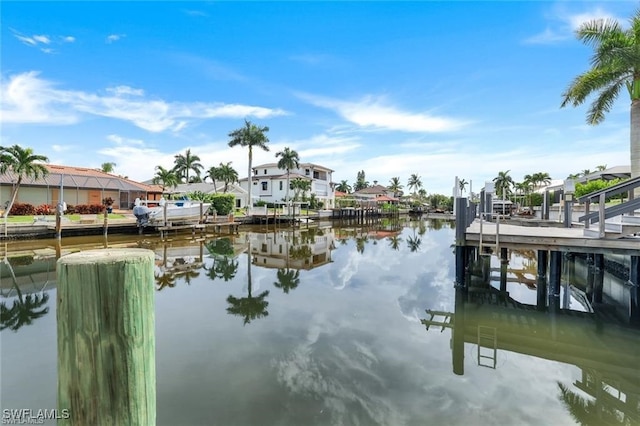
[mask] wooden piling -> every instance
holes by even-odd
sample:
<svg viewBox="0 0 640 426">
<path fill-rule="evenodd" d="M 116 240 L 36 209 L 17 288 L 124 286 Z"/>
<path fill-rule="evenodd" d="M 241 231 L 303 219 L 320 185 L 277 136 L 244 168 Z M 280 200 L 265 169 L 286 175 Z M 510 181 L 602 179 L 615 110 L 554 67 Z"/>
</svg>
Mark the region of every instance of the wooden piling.
<svg viewBox="0 0 640 426">
<path fill-rule="evenodd" d="M 70 418 L 59 420 L 58 425 L 154 425 L 156 420 L 156 395 L 154 309 L 154 252 L 143 249 L 107 249 L 86 251 L 61 257 L 57 263 L 57 325 L 58 347 L 58 408 L 70 410 Z"/>
<path fill-rule="evenodd" d="M 562 263 L 562 253 L 558 251 L 550 251 L 549 270 L 549 305 L 552 311 L 559 309 L 559 302 L 561 277 Z"/>
</svg>

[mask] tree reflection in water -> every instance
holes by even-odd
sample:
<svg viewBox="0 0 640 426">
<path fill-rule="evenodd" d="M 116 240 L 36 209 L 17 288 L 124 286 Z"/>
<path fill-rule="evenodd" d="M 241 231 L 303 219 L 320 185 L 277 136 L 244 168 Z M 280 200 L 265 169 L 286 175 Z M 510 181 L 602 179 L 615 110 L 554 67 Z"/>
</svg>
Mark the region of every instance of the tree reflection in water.
<svg viewBox="0 0 640 426">
<path fill-rule="evenodd" d="M 401 237 L 397 235 L 396 236 L 392 236 L 387 238 L 389 242 L 389 248 L 390 246 L 393 250 L 398 251 L 400 247 L 401 242 L 403 241 Z"/>
<path fill-rule="evenodd" d="M 243 323 L 245 325 L 256 319 L 262 318 L 268 316 L 268 312 L 267 309 L 269 302 L 265 300 L 269 293 L 268 289 L 256 296 L 253 296 L 252 291 L 252 286 L 251 269 L 252 265 L 251 252 L 251 245 L 249 241 L 247 255 L 247 264 L 248 268 L 247 275 L 248 296 L 239 298 L 232 295 L 228 295 L 227 302 L 231 305 L 227 308 L 227 312 L 232 315 L 243 317 Z"/>
<path fill-rule="evenodd" d="M 289 293 L 290 290 L 295 289 L 299 285 L 300 281 L 300 270 L 282 268 L 277 270 L 277 281 L 273 285 L 277 288 L 282 289 L 284 293 Z"/>
<path fill-rule="evenodd" d="M 49 310 L 48 307 L 38 310 L 49 301 L 49 297 L 48 293 L 32 294 L 23 295 L 18 285 L 13 284 L 17 292 L 18 299 L 14 301 L 12 307 L 8 308 L 4 302 L 0 304 L 0 330 L 9 329 L 15 332 L 23 326 L 32 324 L 33 321 L 47 314 Z"/>
<path fill-rule="evenodd" d="M 591 401 L 584 398 L 571 390 L 560 382 L 557 382 L 560 392 L 560 399 L 565 406 L 569 411 L 571 415 L 580 425 L 585 426 L 615 425 L 628 423 L 621 422 L 619 418 L 616 414 L 616 410 L 612 406 L 605 404 L 599 404 L 595 401 Z M 603 388 L 601 392 L 607 392 Z"/>
</svg>

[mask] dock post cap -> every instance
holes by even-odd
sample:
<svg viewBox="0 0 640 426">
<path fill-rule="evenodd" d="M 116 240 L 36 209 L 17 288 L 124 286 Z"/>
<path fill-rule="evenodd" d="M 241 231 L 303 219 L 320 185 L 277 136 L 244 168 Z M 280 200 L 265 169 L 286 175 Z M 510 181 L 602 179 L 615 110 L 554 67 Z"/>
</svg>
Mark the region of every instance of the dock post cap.
<svg viewBox="0 0 640 426">
<path fill-rule="evenodd" d="M 98 249 L 88 250 L 70 254 L 63 256 L 58 260 L 58 264 L 84 264 L 88 263 L 103 264 L 110 264 L 124 261 L 137 262 L 146 258 L 155 259 L 155 255 L 153 251 L 147 249 L 137 248 L 111 248 L 109 249 Z"/>
</svg>

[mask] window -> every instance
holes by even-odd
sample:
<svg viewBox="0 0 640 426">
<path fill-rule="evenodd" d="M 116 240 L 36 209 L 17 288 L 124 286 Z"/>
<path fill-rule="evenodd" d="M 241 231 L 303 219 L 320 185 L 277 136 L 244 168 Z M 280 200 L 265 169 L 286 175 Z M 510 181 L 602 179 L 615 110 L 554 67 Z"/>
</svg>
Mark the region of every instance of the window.
<svg viewBox="0 0 640 426">
<path fill-rule="evenodd" d="M 279 183 L 279 190 L 282 190 L 283 188 L 283 183 L 281 180 Z"/>
<path fill-rule="evenodd" d="M 253 185 L 257 185 L 259 183 L 254 181 L 253 184 Z"/>
<path fill-rule="evenodd" d="M 241 201 L 240 199 L 236 199 L 236 208 L 240 208 L 241 206 Z"/>
<path fill-rule="evenodd" d="M 314 170 L 313 176 L 315 179 L 319 179 L 320 175 L 319 172 L 315 171 Z"/>
<path fill-rule="evenodd" d="M 266 176 L 267 172 L 267 169 L 264 169 L 264 173 Z"/>
<path fill-rule="evenodd" d="M 258 170 L 256 168 L 254 171 L 254 175 L 257 175 L 258 174 Z"/>
<path fill-rule="evenodd" d="M 310 175 L 310 169 L 305 169 L 305 175 L 308 175 L 306 176 Z"/>
<path fill-rule="evenodd" d="M 268 182 L 261 182 L 263 192 L 264 191 L 266 191 L 268 187 Z"/>
</svg>

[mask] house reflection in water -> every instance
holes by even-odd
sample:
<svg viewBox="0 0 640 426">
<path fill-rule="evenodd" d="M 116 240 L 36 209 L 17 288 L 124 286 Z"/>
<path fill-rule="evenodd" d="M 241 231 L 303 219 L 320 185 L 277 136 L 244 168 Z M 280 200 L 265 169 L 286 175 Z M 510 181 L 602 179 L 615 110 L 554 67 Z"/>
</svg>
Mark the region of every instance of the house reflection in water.
<svg viewBox="0 0 640 426">
<path fill-rule="evenodd" d="M 251 232 L 247 234 L 250 243 L 252 260 L 253 264 L 262 267 L 280 269 L 286 268 L 291 269 L 302 269 L 309 270 L 332 262 L 331 257 L 331 251 L 335 249 L 333 228 L 309 228 L 307 229 L 286 229 L 263 233 Z"/>
</svg>

